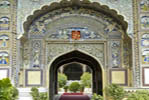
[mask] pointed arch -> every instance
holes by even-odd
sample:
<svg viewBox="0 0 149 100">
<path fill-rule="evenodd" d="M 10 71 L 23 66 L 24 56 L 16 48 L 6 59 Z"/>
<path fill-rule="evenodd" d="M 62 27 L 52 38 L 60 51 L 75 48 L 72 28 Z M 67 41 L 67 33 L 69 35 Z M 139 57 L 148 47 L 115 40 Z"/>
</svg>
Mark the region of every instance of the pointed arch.
<svg viewBox="0 0 149 100">
<path fill-rule="evenodd" d="M 54 96 L 55 95 L 56 95 L 58 91 L 57 86 L 57 78 L 58 68 L 62 65 L 72 62 L 77 62 L 85 64 L 89 66 L 92 70 L 93 78 L 92 82 L 93 86 L 93 90 L 92 93 L 95 93 L 103 95 L 103 91 L 102 93 L 103 87 L 103 76 L 104 76 L 103 74 L 104 72 L 102 68 L 101 69 L 101 64 L 93 57 L 92 56 L 82 52 L 78 50 L 74 50 L 70 52 L 68 52 L 57 57 L 53 60 L 49 66 L 49 77 L 50 75 L 49 81 L 50 79 L 49 88 L 49 95 L 51 99 L 52 100 L 53 100 Z"/>
</svg>

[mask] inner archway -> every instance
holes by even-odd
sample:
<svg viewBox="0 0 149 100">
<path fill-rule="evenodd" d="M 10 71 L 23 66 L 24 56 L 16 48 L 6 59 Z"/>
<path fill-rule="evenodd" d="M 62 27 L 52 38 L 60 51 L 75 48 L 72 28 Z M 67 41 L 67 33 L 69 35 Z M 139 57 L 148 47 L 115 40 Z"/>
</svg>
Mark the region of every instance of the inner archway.
<svg viewBox="0 0 149 100">
<path fill-rule="evenodd" d="M 100 65 L 96 59 L 95 59 L 91 56 L 81 52 L 77 50 L 70 52 L 58 57 L 58 58 L 54 60 L 50 67 L 50 78 L 49 93 L 50 93 L 49 95 L 51 99 L 52 100 L 53 100 L 54 96 L 58 93 L 57 81 L 58 75 L 57 77 L 58 69 L 61 65 L 62 65 L 73 62 L 77 62 L 88 65 L 92 71 L 92 93 L 96 93 L 101 95 L 103 94 L 102 91 L 103 87 L 102 76 L 102 70 Z"/>
</svg>

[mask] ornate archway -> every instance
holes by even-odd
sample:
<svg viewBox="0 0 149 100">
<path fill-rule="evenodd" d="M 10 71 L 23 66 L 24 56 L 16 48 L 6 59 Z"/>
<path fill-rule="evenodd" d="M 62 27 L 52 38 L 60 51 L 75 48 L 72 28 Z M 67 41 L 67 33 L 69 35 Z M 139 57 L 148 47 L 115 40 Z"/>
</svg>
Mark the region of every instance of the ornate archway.
<svg viewBox="0 0 149 100">
<path fill-rule="evenodd" d="M 35 11 L 33 15 L 29 16 L 24 24 L 25 33 L 21 39 L 22 44 L 23 48 L 22 53 L 23 51 L 23 63 L 26 69 L 40 69 L 46 72 L 43 76 L 48 76 L 43 80 L 45 80 L 42 86 L 48 87 L 50 85 L 50 95 L 53 99 L 53 95 L 57 93 L 57 89 L 56 84 L 57 83 L 56 78 L 57 69 L 60 65 L 71 62 L 71 59 L 75 61 L 87 64 L 92 66 L 96 63 L 95 67 L 91 68 L 94 72 L 94 80 L 97 80 L 94 84 L 93 92 L 97 93 L 102 94 L 99 89 L 102 89 L 103 85 L 96 85 L 102 81 L 101 75 L 102 76 L 106 78 L 104 82 L 105 84 L 112 83 L 109 77 L 109 70 L 114 69 L 125 69 L 126 71 L 131 69 L 132 63 L 131 56 L 132 58 L 131 40 L 126 32 L 127 27 L 127 23 L 121 15 L 118 15 L 116 11 L 108 8 L 107 6 L 94 2 L 92 3 L 87 0 L 80 1 L 78 0 L 73 0 L 69 1 L 63 0 L 59 3 L 53 3 L 49 6 L 45 6 L 40 10 Z M 78 54 L 86 57 L 84 58 L 73 54 Z M 105 69 L 105 77 L 101 74 Z M 127 83 L 122 85 L 128 86 L 132 83 Z M 69 59 L 63 56 L 57 56 L 63 54 L 69 58 Z M 51 81 L 48 85 L 49 80 L 55 82 L 53 85 Z M 82 50 L 88 53 L 84 53 L 80 52 Z M 93 59 L 93 63 L 89 61 Z M 95 69 L 99 69 L 96 73 Z M 52 65 L 48 66 L 49 62 Z M 101 71 L 101 64 L 103 69 Z M 96 61 L 94 57 L 97 57 Z M 53 60 L 56 56 L 57 58 Z M 50 71 L 48 70 L 50 66 Z M 69 53 L 69 51 L 73 51 Z M 100 64 L 98 63 L 100 60 Z"/>
<path fill-rule="evenodd" d="M 60 56 L 55 59 L 52 63 L 50 67 L 50 72 L 48 73 L 50 73 L 49 77 L 50 83 L 49 93 L 51 100 L 53 100 L 54 96 L 58 93 L 57 84 L 57 77 L 58 69 L 61 65 L 66 64 L 72 62 L 77 62 L 85 64 L 89 66 L 92 70 L 93 77 L 91 78 L 93 79 L 92 82 L 92 86 L 93 88 L 92 93 L 96 93 L 102 95 L 103 93 L 103 74 L 102 69 L 98 61 L 92 57 L 88 55 L 77 50 L 70 52 Z"/>
</svg>

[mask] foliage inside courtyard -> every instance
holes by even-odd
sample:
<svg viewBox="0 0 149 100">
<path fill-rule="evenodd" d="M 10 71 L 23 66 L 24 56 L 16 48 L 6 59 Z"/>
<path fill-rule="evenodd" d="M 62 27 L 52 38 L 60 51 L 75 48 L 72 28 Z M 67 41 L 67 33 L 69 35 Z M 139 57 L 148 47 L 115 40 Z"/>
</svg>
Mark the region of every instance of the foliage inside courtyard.
<svg viewBox="0 0 149 100">
<path fill-rule="evenodd" d="M 59 88 L 61 88 L 65 86 L 67 82 L 67 76 L 65 75 L 66 74 L 58 73 L 58 80 Z"/>
<path fill-rule="evenodd" d="M 83 73 L 83 75 L 81 77 L 81 84 L 82 82 L 83 86 L 88 87 L 90 88 L 91 86 L 92 78 L 90 77 L 92 77 L 90 73 L 88 72 L 87 72 Z"/>
<path fill-rule="evenodd" d="M 18 91 L 13 85 L 12 87 L 11 81 L 7 78 L 0 80 L 0 100 L 17 100 L 18 96 Z"/>
<path fill-rule="evenodd" d="M 106 89 L 107 96 L 112 100 L 122 100 L 126 94 L 124 90 L 121 86 L 114 84 L 110 84 L 112 85 L 109 85 Z"/>
<path fill-rule="evenodd" d="M 34 100 L 48 100 L 48 96 L 47 92 L 39 93 L 39 92 L 38 88 L 34 87 L 32 87 L 31 92 L 32 93 L 30 93 L 33 99 Z"/>
<path fill-rule="evenodd" d="M 77 82 L 72 82 L 69 87 L 69 90 L 73 92 L 76 92 L 80 90 L 80 84 Z"/>
<path fill-rule="evenodd" d="M 132 93 L 129 95 L 127 100 L 149 100 L 149 91 L 145 90 L 140 90 L 138 91 L 137 91 L 133 93 Z"/>
<path fill-rule="evenodd" d="M 102 96 L 100 95 L 96 95 L 98 94 L 94 93 L 91 99 L 92 100 L 104 100 Z"/>
<path fill-rule="evenodd" d="M 149 90 L 137 90 L 136 92 L 130 93 L 126 93 L 123 88 L 123 87 L 120 86 L 115 84 L 112 84 L 106 87 L 106 91 L 108 99 L 106 100 L 123 100 L 124 98 L 128 98 L 125 100 L 149 100 Z M 90 99 L 93 100 L 104 100 L 102 96 L 101 95 L 93 94 L 92 98 Z"/>
</svg>

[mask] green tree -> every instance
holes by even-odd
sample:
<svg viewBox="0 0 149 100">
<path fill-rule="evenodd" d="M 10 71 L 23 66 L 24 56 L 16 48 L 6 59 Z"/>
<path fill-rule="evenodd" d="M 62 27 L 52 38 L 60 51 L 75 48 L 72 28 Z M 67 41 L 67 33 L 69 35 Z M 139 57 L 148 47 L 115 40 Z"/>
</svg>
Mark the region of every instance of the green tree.
<svg viewBox="0 0 149 100">
<path fill-rule="evenodd" d="M 79 91 L 80 87 L 80 84 L 77 82 L 72 82 L 69 87 L 69 90 L 73 92 L 75 92 Z"/>
<path fill-rule="evenodd" d="M 131 95 L 129 95 L 127 100 L 149 100 L 149 91 L 145 90 L 139 90 L 135 92 L 130 94 Z"/>
<path fill-rule="evenodd" d="M 32 87 L 31 89 L 31 93 L 30 93 L 33 98 L 33 100 L 40 100 L 39 92 L 37 88 L 36 87 Z"/>
<path fill-rule="evenodd" d="M 10 80 L 8 79 L 10 78 L 6 78 L 1 80 L 0 81 L 0 100 L 16 100 L 18 97 L 18 90 L 14 87 L 12 85 Z"/>
<path fill-rule="evenodd" d="M 81 76 L 81 83 L 86 87 L 91 87 L 91 80 L 92 82 L 91 78 L 92 80 L 91 76 L 92 77 L 90 73 L 86 72 L 82 74 L 84 75 Z"/>
<path fill-rule="evenodd" d="M 113 100 L 122 100 L 123 97 L 124 99 L 125 93 L 125 92 L 123 88 L 118 85 L 114 84 L 109 85 L 106 89 L 106 92 L 109 97 Z"/>
<path fill-rule="evenodd" d="M 58 73 L 58 80 L 59 88 L 61 88 L 65 86 L 67 82 L 67 76 L 64 74 Z"/>
</svg>

